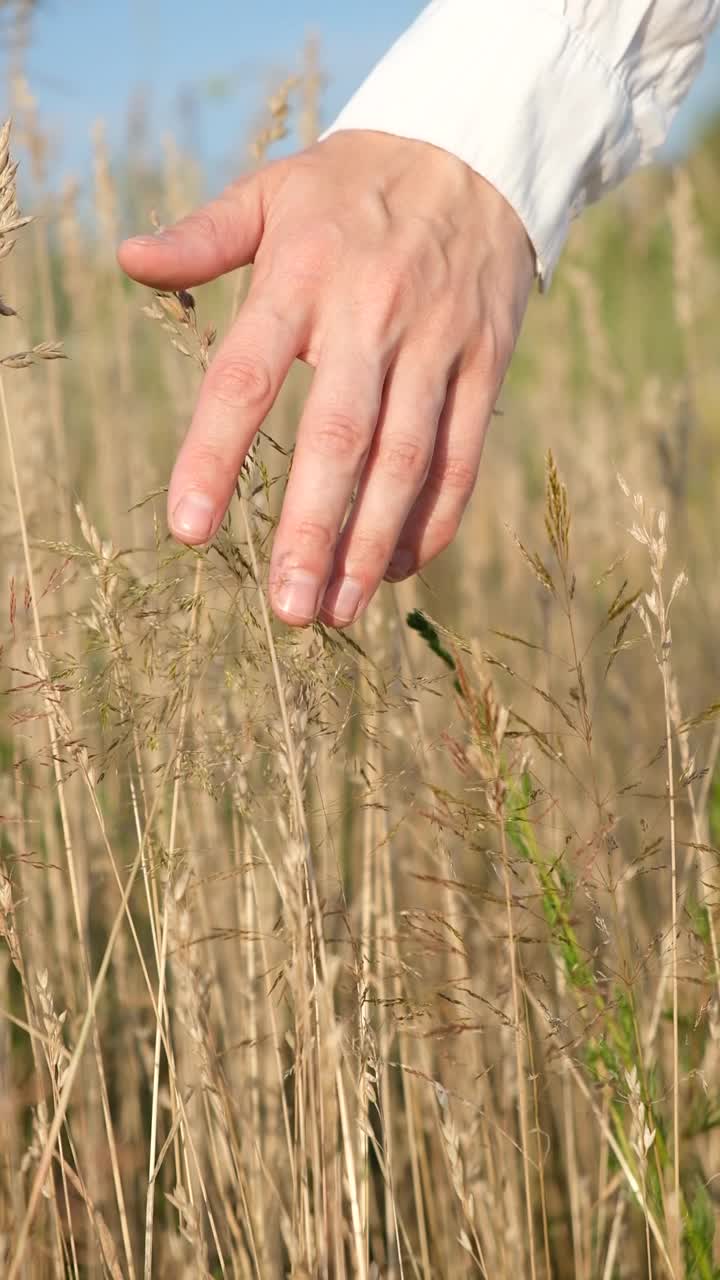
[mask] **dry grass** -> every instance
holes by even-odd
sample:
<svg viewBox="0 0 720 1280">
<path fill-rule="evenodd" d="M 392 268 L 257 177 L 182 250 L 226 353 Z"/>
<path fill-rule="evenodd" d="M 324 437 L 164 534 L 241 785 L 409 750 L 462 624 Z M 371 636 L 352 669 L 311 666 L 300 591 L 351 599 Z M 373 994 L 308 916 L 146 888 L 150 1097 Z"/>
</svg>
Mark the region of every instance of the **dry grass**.
<svg viewBox="0 0 720 1280">
<path fill-rule="evenodd" d="M 720 193 L 704 152 L 673 179 L 649 175 L 580 229 L 551 297 L 535 305 L 491 442 L 478 496 L 459 543 L 425 581 L 385 589 L 353 633 L 288 632 L 270 620 L 262 590 L 269 546 L 307 372 L 294 369 L 239 484 L 237 498 L 212 547 L 193 553 L 168 541 L 161 489 L 212 341 L 243 297 L 244 276 L 197 294 L 148 297 L 120 280 L 111 257 L 126 205 L 168 221 L 196 199 L 196 167 L 169 144 L 165 175 L 124 175 L 95 137 L 95 225 L 81 222 L 72 185 L 59 200 L 45 185 L 41 131 L 27 86 L 15 80 L 15 128 L 29 155 L 27 205 L 45 216 L 32 225 L 18 212 L 7 129 L 0 138 L 0 248 L 3 300 L 0 405 L 6 444 L 0 534 L 5 589 L 0 744 L 0 1271 L 12 1277 L 439 1277 L 714 1280 L 718 1276 L 720 983 L 717 901 L 720 824 L 717 515 L 717 227 L 700 216 Z M 254 140 L 261 160 L 300 91 L 303 136 L 313 135 L 318 73 L 313 49 L 304 81 L 283 84 Z"/>
</svg>

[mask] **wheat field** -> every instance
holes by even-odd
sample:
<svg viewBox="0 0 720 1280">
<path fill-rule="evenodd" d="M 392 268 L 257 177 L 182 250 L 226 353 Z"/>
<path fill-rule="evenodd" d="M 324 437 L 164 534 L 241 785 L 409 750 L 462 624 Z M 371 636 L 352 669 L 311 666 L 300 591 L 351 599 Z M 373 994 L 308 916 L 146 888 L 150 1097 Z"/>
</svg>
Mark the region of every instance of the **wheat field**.
<svg viewBox="0 0 720 1280">
<path fill-rule="evenodd" d="M 715 1225 L 720 1205 L 720 647 L 719 506 L 720 130 L 711 128 L 680 168 L 639 175 L 578 227 L 549 296 L 535 299 L 486 449 L 480 484 L 458 542 L 420 580 L 384 589 L 350 632 L 286 630 L 269 616 L 262 584 L 309 370 L 299 364 L 285 383 L 213 546 L 191 552 L 168 539 L 163 492 L 215 332 L 226 329 L 247 288 L 246 272 L 188 295 L 152 295 L 122 278 L 114 262 L 120 234 L 187 213 L 204 190 L 200 164 L 169 139 L 157 167 L 109 150 L 101 127 L 91 140 L 93 183 L 48 180 L 45 129 L 19 64 L 11 86 L 13 125 L 0 135 L 0 414 L 3 452 L 0 533 L 0 1273 L 8 1280 L 75 1277 L 414 1280 L 712 1280 L 720 1275 Z M 296 112 L 304 139 L 317 132 L 313 49 L 306 78 L 281 85 L 255 134 L 248 164 L 260 162 Z"/>
</svg>

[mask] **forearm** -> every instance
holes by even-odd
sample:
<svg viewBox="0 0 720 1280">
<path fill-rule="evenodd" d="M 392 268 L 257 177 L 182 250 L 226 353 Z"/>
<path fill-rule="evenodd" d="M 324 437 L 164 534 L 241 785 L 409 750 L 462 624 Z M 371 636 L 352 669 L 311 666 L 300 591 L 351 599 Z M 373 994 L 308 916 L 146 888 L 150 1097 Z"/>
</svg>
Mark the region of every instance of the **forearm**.
<svg viewBox="0 0 720 1280">
<path fill-rule="evenodd" d="M 536 251 L 539 275 L 546 277 L 553 271 L 566 237 L 571 217 L 655 153 L 666 137 L 669 126 L 702 61 L 705 42 L 720 13 L 720 0 L 434 0 L 379 64 L 327 132 L 353 128 L 377 130 L 435 144 L 455 154 L 494 185 L 519 214 Z"/>
</svg>

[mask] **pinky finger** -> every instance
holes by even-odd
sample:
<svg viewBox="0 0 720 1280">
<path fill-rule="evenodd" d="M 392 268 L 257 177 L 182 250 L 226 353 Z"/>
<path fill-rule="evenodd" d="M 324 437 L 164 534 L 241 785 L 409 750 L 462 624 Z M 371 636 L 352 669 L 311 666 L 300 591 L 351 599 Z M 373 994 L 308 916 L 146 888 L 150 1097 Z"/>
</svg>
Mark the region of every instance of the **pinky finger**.
<svg viewBox="0 0 720 1280">
<path fill-rule="evenodd" d="M 450 545 L 456 535 L 475 486 L 494 397 L 489 398 L 487 386 L 469 373 L 460 373 L 450 385 L 438 428 L 433 457 L 423 489 L 416 500 L 401 533 L 385 576 L 388 581 L 399 581 L 419 571 Z"/>
</svg>

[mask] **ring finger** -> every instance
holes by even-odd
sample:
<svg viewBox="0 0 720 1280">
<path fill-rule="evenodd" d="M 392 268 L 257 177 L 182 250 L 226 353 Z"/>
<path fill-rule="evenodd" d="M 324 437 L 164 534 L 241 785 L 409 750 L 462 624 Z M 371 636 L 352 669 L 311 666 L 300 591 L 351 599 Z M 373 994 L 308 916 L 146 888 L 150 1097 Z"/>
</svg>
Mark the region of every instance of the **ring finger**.
<svg viewBox="0 0 720 1280">
<path fill-rule="evenodd" d="M 486 377 L 467 371 L 458 374 L 451 382 L 438 427 L 433 456 L 424 485 L 407 518 L 385 576 L 389 581 L 399 581 L 417 572 L 445 549 L 454 539 L 476 483 L 486 433 L 497 391 L 496 382 L 490 386 Z"/>
<path fill-rule="evenodd" d="M 402 529 L 425 480 L 432 457 L 437 428 L 447 390 L 448 375 L 444 370 L 430 373 L 436 366 L 425 352 L 416 347 L 404 347 L 388 375 L 379 422 L 353 507 L 338 545 L 331 578 L 322 603 L 322 619 L 329 624 L 340 627 L 350 625 L 372 597 L 384 575 Z"/>
</svg>

